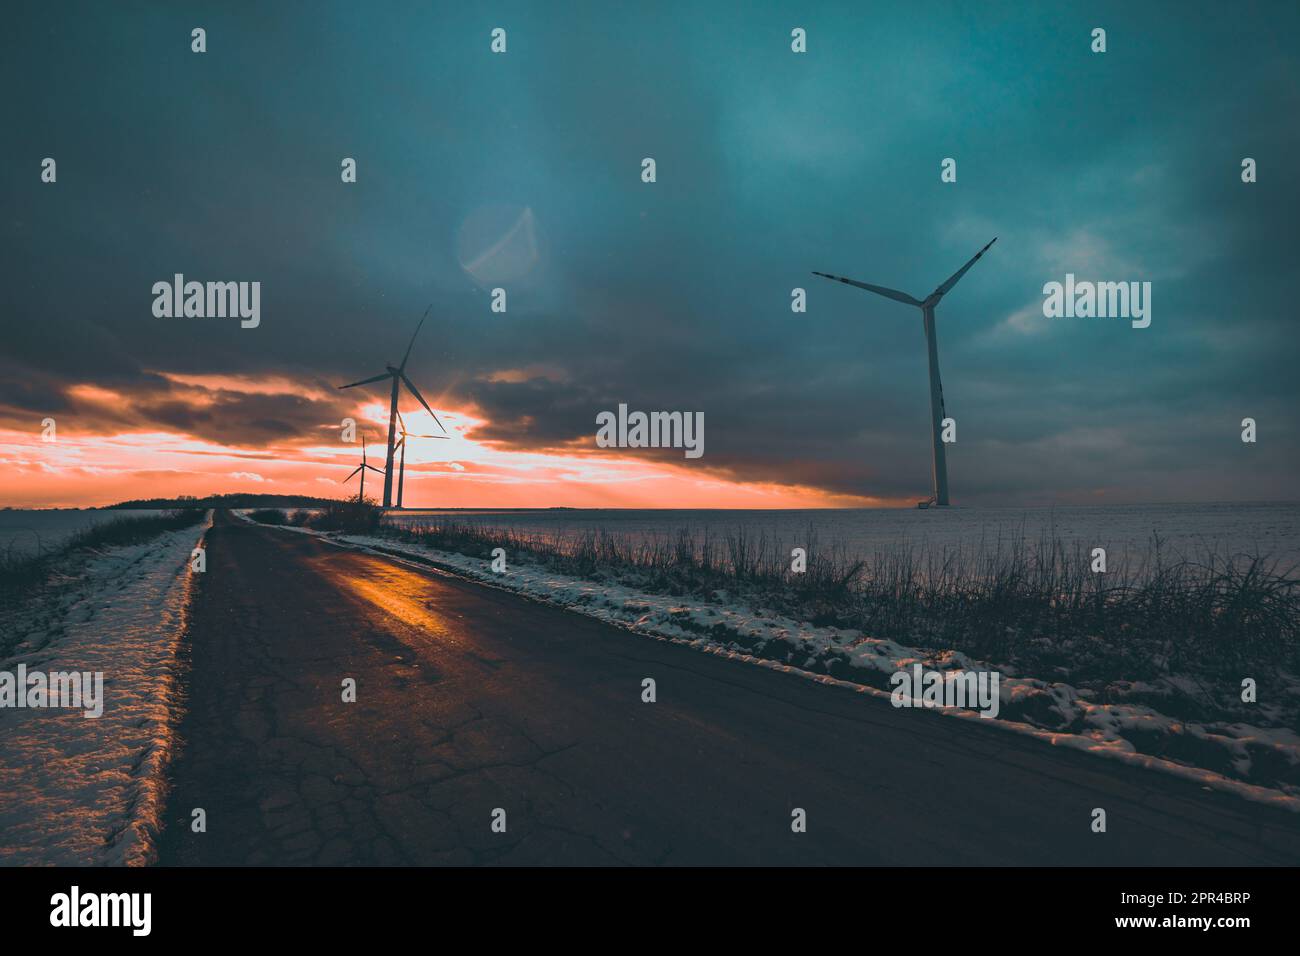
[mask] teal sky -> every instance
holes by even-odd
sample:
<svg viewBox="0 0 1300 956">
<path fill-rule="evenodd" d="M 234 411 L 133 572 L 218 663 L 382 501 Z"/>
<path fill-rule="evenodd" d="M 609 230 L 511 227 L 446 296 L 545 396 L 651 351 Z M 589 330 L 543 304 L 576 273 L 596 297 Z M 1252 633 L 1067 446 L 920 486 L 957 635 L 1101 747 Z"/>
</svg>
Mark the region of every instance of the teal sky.
<svg viewBox="0 0 1300 956">
<path fill-rule="evenodd" d="M 1296 157 L 1300 155 L 1300 7 L 1293 3 L 919 3 L 447 4 L 429 3 L 16 4 L 5 9 L 0 224 L 5 280 L 0 367 L 0 425 L 67 406 L 69 384 L 94 382 L 138 396 L 166 428 L 216 429 L 171 404 L 162 372 L 291 376 L 337 382 L 396 357 L 426 304 L 435 305 L 425 378 L 445 402 L 480 408 L 490 437 L 519 448 L 555 447 L 593 436 L 595 413 L 618 406 L 705 412 L 709 443 L 698 467 L 744 479 L 811 485 L 836 493 L 899 497 L 927 490 L 929 445 L 924 339 L 916 311 L 809 275 L 818 269 L 925 295 L 995 235 L 1000 240 L 939 307 L 938 332 L 947 406 L 959 429 L 949 462 L 954 501 L 973 504 L 1293 498 L 1297 464 Z M 261 280 L 263 320 L 255 334 L 221 322 L 159 323 L 148 316 L 150 285 L 179 271 L 194 278 Z M 1041 286 L 1070 272 L 1082 279 L 1152 282 L 1152 326 L 1138 331 L 1122 320 L 1043 318 Z M 333 413 L 279 397 L 250 400 L 219 425 L 220 441 L 287 439 Z M 57 190 L 38 181 L 43 156 L 58 158 Z M 341 157 L 358 159 L 358 183 L 339 183 Z M 507 288 L 509 312 L 489 311 L 489 289 Z M 491 28 L 507 29 L 508 53 L 489 53 Z M 1259 421 L 1258 445 L 1240 442 L 1240 420 Z M 206 28 L 208 53 L 190 53 L 189 30 Z M 791 288 L 808 289 L 808 313 L 790 312 Z M 791 28 L 807 29 L 808 53 L 790 52 Z M 1258 160 L 1259 182 L 1241 183 L 1242 157 Z M 943 158 L 957 159 L 958 183 L 940 183 Z M 1090 52 L 1092 28 L 1107 29 L 1107 53 Z M 659 181 L 641 183 L 640 163 L 654 156 Z M 521 230 L 483 258 L 513 223 Z"/>
</svg>

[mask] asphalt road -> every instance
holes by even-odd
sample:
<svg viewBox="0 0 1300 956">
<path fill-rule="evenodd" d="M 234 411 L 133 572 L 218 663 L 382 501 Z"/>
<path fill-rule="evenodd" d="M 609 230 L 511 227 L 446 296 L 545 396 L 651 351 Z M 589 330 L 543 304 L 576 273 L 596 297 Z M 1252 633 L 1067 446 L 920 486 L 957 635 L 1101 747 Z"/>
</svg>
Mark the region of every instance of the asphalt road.
<svg viewBox="0 0 1300 956">
<path fill-rule="evenodd" d="M 207 541 L 207 569 L 197 588 L 188 641 L 192 667 L 161 852 L 162 864 L 531 864 L 1230 865 L 1300 863 L 1300 818 L 1206 790 L 1192 783 L 1062 749 L 993 728 L 917 710 L 895 710 L 884 701 L 650 639 L 454 577 L 339 548 L 302 534 L 248 525 L 220 512 Z M 642 679 L 656 680 L 658 702 L 642 703 Z M 1092 810 L 1106 809 L 1107 833 L 1091 832 Z M 191 810 L 206 811 L 206 833 L 191 832 Z M 791 832 L 793 809 L 806 810 L 807 832 Z M 357 702 L 342 702 L 343 679 L 356 679 Z M 491 829 L 495 809 L 505 810 L 506 832 Z"/>
</svg>

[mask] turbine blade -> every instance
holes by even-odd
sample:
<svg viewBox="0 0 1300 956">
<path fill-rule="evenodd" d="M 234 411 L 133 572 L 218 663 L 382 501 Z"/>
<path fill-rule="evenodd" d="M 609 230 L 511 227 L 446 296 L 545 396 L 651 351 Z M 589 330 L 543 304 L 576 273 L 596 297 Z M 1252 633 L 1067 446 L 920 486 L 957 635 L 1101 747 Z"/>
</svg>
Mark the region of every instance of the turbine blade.
<svg viewBox="0 0 1300 956">
<path fill-rule="evenodd" d="M 347 478 L 343 479 L 341 483 L 345 483 L 355 477 L 358 472 L 362 471 L 362 467 L 358 466 Z"/>
<path fill-rule="evenodd" d="M 411 392 L 420 402 L 444 431 L 447 431 L 427 402 L 416 387 L 404 373 L 399 370 L 399 374 L 402 380 Z"/>
<path fill-rule="evenodd" d="M 888 298 L 911 305 L 920 306 L 922 302 L 903 292 L 842 277 L 814 271 L 813 274 L 879 294 Z"/>
<path fill-rule="evenodd" d="M 412 349 L 415 340 L 432 307 L 431 303 L 422 317 L 411 339 L 402 361 L 399 367 L 399 371 L 404 370 L 406 364 Z"/>
<path fill-rule="evenodd" d="M 960 269 L 944 283 L 935 289 L 931 297 L 941 297 L 951 290 L 960 279 L 971 267 L 977 261 L 978 261 L 997 239 L 996 236 Z"/>
<path fill-rule="evenodd" d="M 385 373 L 366 379 L 337 387 L 340 389 L 344 389 L 374 383 L 391 377 L 391 373 L 385 371 Z"/>
<path fill-rule="evenodd" d="M 385 474 L 382 470 L 377 468 L 373 466 L 366 465 L 364 467 L 370 470 L 379 474 Z"/>
</svg>

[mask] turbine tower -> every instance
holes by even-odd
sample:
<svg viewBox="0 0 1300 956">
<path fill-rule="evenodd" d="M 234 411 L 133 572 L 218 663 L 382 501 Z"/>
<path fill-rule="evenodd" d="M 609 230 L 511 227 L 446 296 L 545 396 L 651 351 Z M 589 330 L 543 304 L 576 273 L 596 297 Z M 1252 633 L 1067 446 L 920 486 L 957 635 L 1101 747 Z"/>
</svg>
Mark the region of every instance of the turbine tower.
<svg viewBox="0 0 1300 956">
<path fill-rule="evenodd" d="M 432 306 L 426 311 L 412 337 L 402 361 L 398 368 L 387 364 L 385 373 L 339 387 L 345 389 L 374 383 L 387 379 L 391 380 L 390 405 L 390 413 L 387 440 L 387 448 L 383 508 L 392 507 L 392 478 L 397 435 L 396 419 L 400 385 L 404 383 L 409 391 L 424 407 L 444 431 L 442 424 L 416 387 L 406 375 L 405 368 L 415 340 Z"/>
<path fill-rule="evenodd" d="M 935 310 L 939 302 L 996 241 L 996 236 L 952 276 L 939 286 L 924 300 L 919 300 L 903 292 L 846 278 L 819 272 L 813 274 L 863 289 L 921 309 L 928 351 L 933 457 L 933 481 L 934 493 L 931 500 L 938 506 L 949 506 L 949 497 L 945 451 L 941 438 L 942 422 L 946 416 L 939 370 L 935 323 Z M 927 502 L 918 506 L 929 506 Z"/>
<path fill-rule="evenodd" d="M 365 498 L 364 493 L 365 472 L 368 470 L 380 473 L 378 469 L 368 465 L 366 454 L 366 443 L 363 434 L 363 456 L 361 464 L 343 480 L 343 484 L 349 481 L 359 473 L 361 477 L 358 500 L 364 502 Z"/>
<path fill-rule="evenodd" d="M 404 467 L 406 442 L 408 438 L 433 438 L 450 439 L 449 435 L 418 435 L 407 432 L 400 410 L 397 415 L 400 437 L 396 446 L 401 449 L 397 495 L 397 502 L 396 506 L 398 510 L 403 509 Z"/>
</svg>

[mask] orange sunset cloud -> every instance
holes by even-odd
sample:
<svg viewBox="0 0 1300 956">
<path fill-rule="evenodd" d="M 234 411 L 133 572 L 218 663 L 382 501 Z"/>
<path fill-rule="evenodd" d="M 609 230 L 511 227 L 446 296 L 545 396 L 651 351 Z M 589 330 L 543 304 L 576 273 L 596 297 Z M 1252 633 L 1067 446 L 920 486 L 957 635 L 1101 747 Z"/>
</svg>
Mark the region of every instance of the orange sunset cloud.
<svg viewBox="0 0 1300 956">
<path fill-rule="evenodd" d="M 355 486 L 340 483 L 360 460 L 360 447 L 340 442 L 341 417 L 352 415 L 367 443 L 370 463 L 383 468 L 387 422 L 387 404 L 368 395 L 348 406 L 326 387 L 303 387 L 289 378 L 167 374 L 166 404 L 179 422 L 241 407 L 251 398 L 282 396 L 344 412 L 332 423 L 321 421 L 297 431 L 285 429 L 279 441 L 215 441 L 222 427 L 168 429 L 146 424 L 130 427 L 127 396 L 107 387 L 79 383 L 66 389 L 70 411 L 56 416 L 52 440 L 46 440 L 40 420 L 24 428 L 9 414 L 0 433 L 0 504 L 16 507 L 88 507 L 135 499 L 244 492 L 338 498 L 355 493 Z M 519 450 L 499 441 L 476 438 L 487 422 L 471 408 L 437 410 L 450 438 L 412 438 L 407 448 L 404 503 L 407 508 L 540 507 L 640 508 L 807 508 L 865 506 L 889 502 L 831 494 L 816 488 L 745 481 L 669 450 L 597 449 L 593 439 L 556 448 Z M 402 412 L 412 434 L 440 434 L 432 416 L 422 410 Z"/>
</svg>

